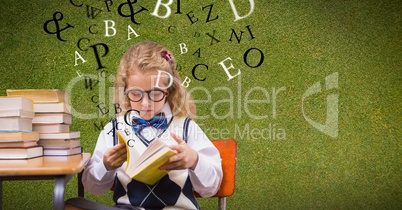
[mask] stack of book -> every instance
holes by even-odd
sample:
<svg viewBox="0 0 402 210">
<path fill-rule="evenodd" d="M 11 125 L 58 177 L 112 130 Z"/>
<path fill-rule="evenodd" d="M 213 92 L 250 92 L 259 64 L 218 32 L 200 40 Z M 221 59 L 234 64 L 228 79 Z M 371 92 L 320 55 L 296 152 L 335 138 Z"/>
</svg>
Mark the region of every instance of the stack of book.
<svg viewBox="0 0 402 210">
<path fill-rule="evenodd" d="M 43 156 L 43 148 L 38 145 L 39 135 L 38 133 L 32 131 L 32 122 L 34 117 L 33 102 L 27 98 L 21 97 L 0 97 L 0 159 L 27 159 Z"/>
<path fill-rule="evenodd" d="M 69 130 L 72 123 L 71 107 L 68 104 L 68 94 L 64 91 L 53 89 L 23 89 L 19 90 L 7 90 L 7 96 L 20 96 L 28 98 L 33 101 L 33 110 L 35 114 L 34 118 L 32 120 L 32 129 L 40 134 L 38 144 L 43 147 L 43 156 L 67 156 L 82 153 L 82 148 L 80 145 L 80 132 L 74 132 Z"/>
</svg>

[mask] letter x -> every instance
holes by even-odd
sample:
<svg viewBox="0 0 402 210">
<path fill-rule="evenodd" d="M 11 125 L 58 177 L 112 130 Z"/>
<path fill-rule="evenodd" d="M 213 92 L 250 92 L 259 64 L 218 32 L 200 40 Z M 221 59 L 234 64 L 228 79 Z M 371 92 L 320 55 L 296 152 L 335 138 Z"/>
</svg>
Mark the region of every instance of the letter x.
<svg viewBox="0 0 402 210">
<path fill-rule="evenodd" d="M 214 35 L 216 31 L 217 30 L 213 30 L 213 34 L 212 35 L 208 33 L 205 34 L 209 36 L 212 38 L 211 41 L 210 45 L 214 45 L 213 44 L 214 39 L 217 43 L 221 41 L 217 39 L 214 37 Z"/>
</svg>

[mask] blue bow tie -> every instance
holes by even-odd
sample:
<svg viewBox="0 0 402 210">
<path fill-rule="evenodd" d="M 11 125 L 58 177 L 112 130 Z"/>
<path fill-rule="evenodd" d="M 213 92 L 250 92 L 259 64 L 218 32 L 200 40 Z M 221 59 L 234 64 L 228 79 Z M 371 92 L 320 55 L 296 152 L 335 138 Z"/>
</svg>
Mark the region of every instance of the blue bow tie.
<svg viewBox="0 0 402 210">
<path fill-rule="evenodd" d="M 152 126 L 158 129 L 164 130 L 168 128 L 168 123 L 164 113 L 163 111 L 155 116 L 150 120 L 145 120 L 141 118 L 134 116 L 132 120 L 133 130 L 134 128 L 135 133 L 140 133 L 144 128 L 148 126 Z"/>
</svg>

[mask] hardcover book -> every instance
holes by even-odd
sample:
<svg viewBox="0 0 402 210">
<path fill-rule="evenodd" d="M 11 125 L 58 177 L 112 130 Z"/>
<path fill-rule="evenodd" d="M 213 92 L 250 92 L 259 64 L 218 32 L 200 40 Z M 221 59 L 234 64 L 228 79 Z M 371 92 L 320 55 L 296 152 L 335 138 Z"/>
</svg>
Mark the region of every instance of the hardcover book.
<svg viewBox="0 0 402 210">
<path fill-rule="evenodd" d="M 77 146 L 79 147 L 69 148 L 70 147 L 62 148 L 44 148 L 43 151 L 43 155 L 46 156 L 68 156 L 82 153 L 82 149 L 83 150 L 81 146 Z"/>
<path fill-rule="evenodd" d="M 17 97 L 19 96 L 14 97 L 10 97 L 0 96 L 0 110 L 16 110 L 20 109 L 28 111 L 33 111 L 33 104 L 32 100 L 29 99 L 24 97 Z"/>
<path fill-rule="evenodd" d="M 23 118 L 14 117 L 10 118 L 0 118 L 0 131 L 20 131 L 31 132 L 32 130 L 32 123 L 33 119 L 29 118 Z"/>
<path fill-rule="evenodd" d="M 0 159 L 25 159 L 42 156 L 43 154 L 43 147 L 37 146 L 33 147 L 25 148 L 0 148 Z"/>
<path fill-rule="evenodd" d="M 61 133 L 40 133 L 39 135 L 39 139 L 71 139 L 75 139 L 80 137 L 80 132 L 78 131 L 73 131 L 75 132 Z"/>
<path fill-rule="evenodd" d="M 7 91 L 7 95 L 10 96 L 19 96 L 27 98 L 33 101 L 33 103 L 55 103 L 68 102 L 68 94 L 65 92 L 60 90 L 54 89 L 8 89 Z"/>
<path fill-rule="evenodd" d="M 35 117 L 32 119 L 32 123 L 37 124 L 68 124 L 68 125 L 72 124 L 72 116 L 71 114 L 61 113 L 41 113 L 39 114 L 35 113 Z"/>
<path fill-rule="evenodd" d="M 35 112 L 21 109 L 14 109 L 12 110 L 0 110 L 0 117 L 13 117 L 26 118 L 30 118 L 30 119 L 34 118 L 35 114 Z"/>
<path fill-rule="evenodd" d="M 39 139 L 39 134 L 36 132 L 0 132 L 0 142 L 4 142 L 21 141 L 30 141 L 34 140 L 38 141 Z"/>
<path fill-rule="evenodd" d="M 36 113 L 66 113 L 71 114 L 71 106 L 65 103 L 34 103 L 33 105 L 35 114 Z"/>
<path fill-rule="evenodd" d="M 66 124 L 33 124 L 32 126 L 32 130 L 39 133 L 66 133 L 70 132 L 70 125 Z"/>
<path fill-rule="evenodd" d="M 80 140 L 76 139 L 42 139 L 38 141 L 38 143 L 39 145 L 44 147 L 45 148 L 74 148 L 80 146 Z"/>
<path fill-rule="evenodd" d="M 34 141 L 26 140 L 27 141 L 19 140 L 14 140 L 16 141 L 12 141 L 0 142 L 0 148 L 26 148 L 31 147 L 38 146 L 38 141 Z"/>
</svg>

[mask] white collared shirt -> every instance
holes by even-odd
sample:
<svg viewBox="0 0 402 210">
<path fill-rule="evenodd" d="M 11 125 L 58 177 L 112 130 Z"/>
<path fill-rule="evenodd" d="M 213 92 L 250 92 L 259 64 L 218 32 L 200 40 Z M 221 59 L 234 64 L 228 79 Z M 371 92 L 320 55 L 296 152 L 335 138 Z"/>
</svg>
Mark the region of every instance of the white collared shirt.
<svg viewBox="0 0 402 210">
<path fill-rule="evenodd" d="M 218 151 L 198 125 L 194 121 L 190 121 L 189 127 L 187 144 L 198 153 L 199 156 L 197 165 L 195 170 L 188 170 L 193 189 L 203 197 L 209 197 L 214 195 L 219 188 L 222 178 L 221 158 Z M 108 123 L 99 135 L 96 146 L 90 161 L 85 169 L 82 180 L 85 188 L 88 192 L 99 195 L 108 192 L 114 183 L 116 174 L 118 172 L 124 172 L 124 165 L 116 170 L 107 171 L 103 163 L 103 154 L 110 148 L 114 146 L 113 140 L 112 123 Z M 142 129 L 141 134 L 148 140 L 152 139 L 163 132 L 151 126 Z M 168 121 L 169 122 L 172 117 L 172 112 L 167 102 L 162 109 L 166 116 Z"/>
</svg>

